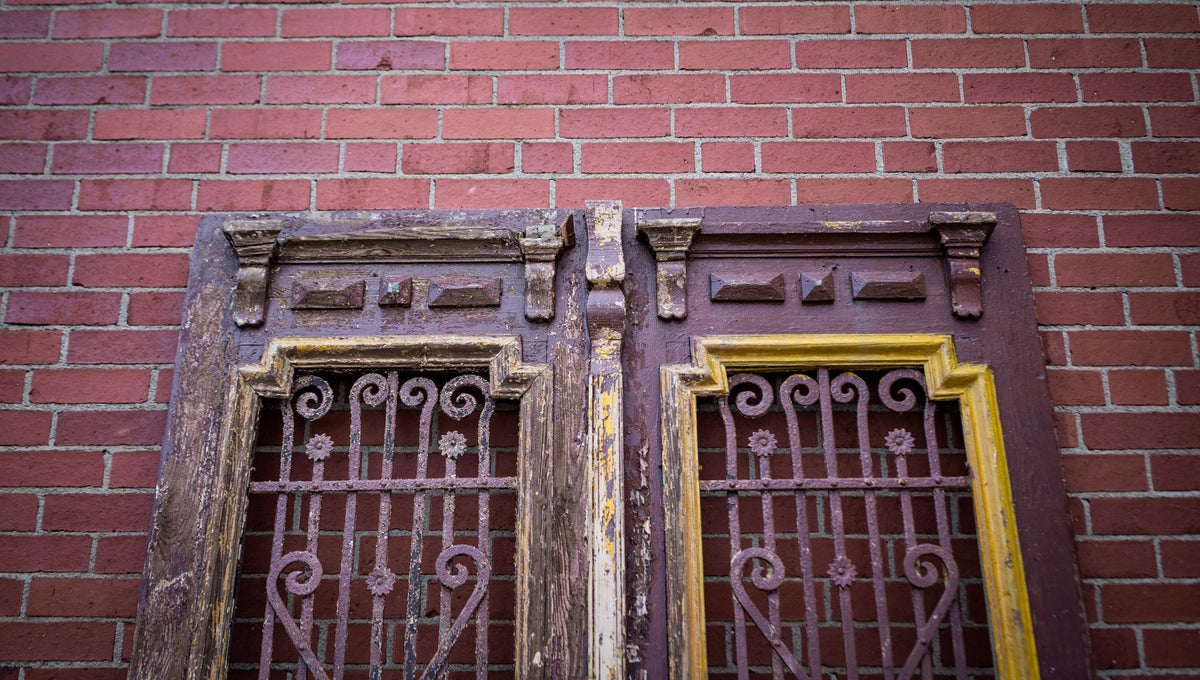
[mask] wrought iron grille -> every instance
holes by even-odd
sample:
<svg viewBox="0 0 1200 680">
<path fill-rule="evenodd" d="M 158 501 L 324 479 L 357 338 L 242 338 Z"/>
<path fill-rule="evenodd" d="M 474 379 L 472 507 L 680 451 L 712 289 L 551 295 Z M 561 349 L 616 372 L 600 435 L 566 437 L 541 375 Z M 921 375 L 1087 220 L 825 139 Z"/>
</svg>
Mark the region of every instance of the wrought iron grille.
<svg viewBox="0 0 1200 680">
<path fill-rule="evenodd" d="M 955 405 L 927 399 L 922 373 L 906 368 L 871 374 L 822 369 L 791 375 L 740 374 L 729 377 L 730 394 L 701 403 L 699 457 L 709 671 L 712 677 L 867 678 L 980 678 L 993 676 L 986 615 L 960 419 Z"/>
<path fill-rule="evenodd" d="M 362 374 L 351 381 L 307 375 L 295 379 L 291 397 L 263 415 L 260 425 L 230 667 L 232 676 L 322 680 L 483 676 L 512 674 L 517 463 L 515 411 L 490 397 L 487 380 L 479 375 L 407 376 L 388 371 Z"/>
</svg>

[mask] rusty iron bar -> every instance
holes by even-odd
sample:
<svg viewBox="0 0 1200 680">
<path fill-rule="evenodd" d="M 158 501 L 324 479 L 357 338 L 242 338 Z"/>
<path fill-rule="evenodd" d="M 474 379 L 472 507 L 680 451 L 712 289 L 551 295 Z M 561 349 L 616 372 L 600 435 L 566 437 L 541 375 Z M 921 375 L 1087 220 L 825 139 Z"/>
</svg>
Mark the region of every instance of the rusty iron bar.
<svg viewBox="0 0 1200 680">
<path fill-rule="evenodd" d="M 279 622 L 296 650 L 296 679 L 341 680 L 346 676 L 351 584 L 355 577 L 355 555 L 361 532 L 357 526 L 357 494 L 368 493 L 379 496 L 374 562 L 365 584 L 371 595 L 369 679 L 378 680 L 388 664 L 386 600 L 397 578 L 387 564 L 393 493 L 413 494 L 413 521 L 404 630 L 403 675 L 406 679 L 425 678 L 441 677 L 448 671 L 449 653 L 471 621 L 475 620 L 475 664 L 477 678 L 488 673 L 487 597 L 492 569 L 489 490 L 517 488 L 516 477 L 493 477 L 489 437 L 491 416 L 496 406 L 484 377 L 466 374 L 450 378 L 441 389 L 428 377 L 414 377 L 400 384 L 397 371 L 359 375 L 349 390 L 350 434 L 346 447 L 337 447 L 331 437 L 320 432 L 309 437 L 303 451 L 312 461 L 312 480 L 294 480 L 292 460 L 296 445 L 296 414 L 313 424 L 331 411 L 335 397 L 329 383 L 319 376 L 301 376 L 293 383 L 292 398 L 280 404 L 283 420 L 279 480 L 253 482 L 250 493 L 277 495 L 259 670 L 259 680 L 269 679 L 275 654 L 274 623 Z M 346 500 L 337 583 L 336 621 L 332 641 L 314 642 L 314 595 L 326 577 L 317 552 L 323 495 L 341 493 Z M 443 500 L 442 547 L 435 561 L 435 576 L 439 584 L 438 646 L 430 660 L 417 659 L 417 632 L 422 613 L 422 591 L 429 575 L 420 571 L 429 496 L 439 492 Z M 437 452 L 444 458 L 445 474 L 441 477 L 428 477 L 435 415 L 439 404 L 443 413 L 457 421 L 479 412 L 477 435 L 478 469 L 474 478 L 457 478 L 457 458 L 468 450 L 466 437 L 454 430 L 446 431 L 438 441 Z M 416 475 L 406 479 L 394 478 L 397 412 L 401 405 L 419 410 Z M 372 478 L 370 467 L 364 467 L 363 407 L 384 407 L 384 433 L 379 478 Z M 456 543 L 454 494 L 465 491 L 478 493 L 479 513 L 475 534 L 477 545 Z M 284 554 L 288 504 L 308 500 L 306 548 Z M 347 479 L 325 480 L 325 460 L 343 450 L 347 458 Z M 451 610 L 453 590 L 473 580 L 474 584 L 464 606 L 454 615 Z M 333 668 L 325 668 L 318 644 L 332 644 Z M 299 598 L 300 621 L 291 614 Z"/>
</svg>

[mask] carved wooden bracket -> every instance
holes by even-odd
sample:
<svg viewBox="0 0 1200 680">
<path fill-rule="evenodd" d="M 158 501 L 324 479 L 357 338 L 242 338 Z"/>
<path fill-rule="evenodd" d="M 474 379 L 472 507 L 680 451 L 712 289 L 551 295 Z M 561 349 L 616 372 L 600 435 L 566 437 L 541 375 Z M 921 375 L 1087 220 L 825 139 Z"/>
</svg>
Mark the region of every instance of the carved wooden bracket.
<svg viewBox="0 0 1200 680">
<path fill-rule="evenodd" d="M 525 317 L 532 321 L 548 321 L 555 316 L 555 284 L 556 260 L 565 247 L 573 245 L 574 232 L 571 218 L 569 215 L 564 222 L 556 227 L 551 224 L 532 225 L 526 229 L 525 236 L 518 241 L 525 263 Z"/>
<path fill-rule="evenodd" d="M 700 230 L 701 218 L 687 218 L 646 219 L 638 223 L 638 232 L 645 236 L 654 254 L 656 262 L 657 313 L 663 320 L 687 318 L 686 297 L 686 256 L 695 235 Z"/>
<path fill-rule="evenodd" d="M 264 321 L 270 266 L 276 250 L 277 237 L 284 227 L 283 220 L 232 220 L 225 223 L 223 233 L 234 249 L 238 260 L 234 308 L 234 321 L 240 327 L 260 326 Z"/>
<path fill-rule="evenodd" d="M 957 317 L 967 319 L 977 319 L 983 314 L 982 303 L 980 257 L 982 247 L 997 224 L 997 214 L 989 212 L 934 212 L 929 215 L 930 228 L 938 233 L 946 259 L 953 314 Z"/>
</svg>

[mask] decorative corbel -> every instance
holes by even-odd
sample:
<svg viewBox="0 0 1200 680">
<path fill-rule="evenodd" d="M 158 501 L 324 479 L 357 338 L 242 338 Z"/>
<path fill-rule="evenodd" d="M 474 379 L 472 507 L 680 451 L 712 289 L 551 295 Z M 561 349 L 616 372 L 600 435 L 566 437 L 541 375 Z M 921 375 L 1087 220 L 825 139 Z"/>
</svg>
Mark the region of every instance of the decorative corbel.
<svg viewBox="0 0 1200 680">
<path fill-rule="evenodd" d="M 644 220 L 638 223 L 638 232 L 644 235 L 654 254 L 656 262 L 657 316 L 665 320 L 687 318 L 686 255 L 696 233 L 700 231 L 701 218 L 665 218 Z"/>
<path fill-rule="evenodd" d="M 258 220 L 230 220 L 223 225 L 223 233 L 234 249 L 238 262 L 234 303 L 234 320 L 238 327 L 260 326 L 265 320 L 265 310 L 271 263 L 276 250 L 276 240 L 284 225 L 282 220 L 274 219 Z"/>
<path fill-rule="evenodd" d="M 519 242 L 525 263 L 525 317 L 531 321 L 548 321 L 555 316 L 555 287 L 556 261 L 563 248 L 573 245 L 574 234 L 572 220 L 569 214 L 565 221 L 556 227 L 551 224 L 540 224 L 527 227 L 525 235 Z"/>
<path fill-rule="evenodd" d="M 981 272 L 980 265 L 981 249 L 997 224 L 997 215 L 989 212 L 935 212 L 929 215 L 930 228 L 938 233 L 946 259 L 953 314 L 957 317 L 967 319 L 978 319 L 982 314 Z"/>
</svg>

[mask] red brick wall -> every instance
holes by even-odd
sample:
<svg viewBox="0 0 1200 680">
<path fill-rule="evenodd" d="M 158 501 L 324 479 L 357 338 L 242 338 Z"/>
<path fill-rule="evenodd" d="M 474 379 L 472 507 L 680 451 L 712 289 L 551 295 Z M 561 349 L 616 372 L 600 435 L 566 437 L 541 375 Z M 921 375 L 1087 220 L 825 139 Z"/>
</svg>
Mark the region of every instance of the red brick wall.
<svg viewBox="0 0 1200 680">
<path fill-rule="evenodd" d="M 630 205 L 1004 200 L 1020 206 L 1029 247 L 1098 666 L 1108 678 L 1200 671 L 1200 373 L 1196 348 L 1200 309 L 1200 108 L 1197 98 L 1200 21 L 1193 3 L 1103 4 L 674 3 L 613 6 L 574 3 L 274 4 L 152 5 L 131 1 L 4 0 L 0 13 L 0 192 L 0 641 L 0 679 L 123 678 L 192 232 L 203 211 L 579 206 L 584 198 L 618 198 Z"/>
</svg>

